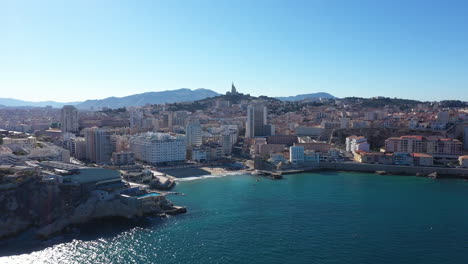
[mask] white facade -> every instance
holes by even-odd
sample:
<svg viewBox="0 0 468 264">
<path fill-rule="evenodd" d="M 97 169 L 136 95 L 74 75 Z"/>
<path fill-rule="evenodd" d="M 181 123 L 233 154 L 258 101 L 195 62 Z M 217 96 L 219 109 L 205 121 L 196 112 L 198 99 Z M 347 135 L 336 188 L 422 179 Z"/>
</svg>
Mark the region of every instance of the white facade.
<svg viewBox="0 0 468 264">
<path fill-rule="evenodd" d="M 186 133 L 187 145 L 190 146 L 201 146 L 202 144 L 202 130 L 201 125 L 197 122 L 190 122 L 186 127 Z"/>
<path fill-rule="evenodd" d="M 351 152 L 362 151 L 369 152 L 370 148 L 370 146 L 368 142 L 367 143 L 367 138 L 360 136 L 362 137 L 353 136 L 351 136 L 346 138 L 346 150 L 347 152 Z"/>
<path fill-rule="evenodd" d="M 130 137 L 130 148 L 135 154 L 135 158 L 153 164 L 165 162 L 184 161 L 186 157 L 186 140 L 185 136 L 173 136 L 169 134 L 149 132 L 147 133 L 140 134 Z"/>
<path fill-rule="evenodd" d="M 302 146 L 292 146 L 289 148 L 290 154 L 290 162 L 294 164 L 299 163 L 303 163 L 304 161 L 304 147 Z"/>
</svg>

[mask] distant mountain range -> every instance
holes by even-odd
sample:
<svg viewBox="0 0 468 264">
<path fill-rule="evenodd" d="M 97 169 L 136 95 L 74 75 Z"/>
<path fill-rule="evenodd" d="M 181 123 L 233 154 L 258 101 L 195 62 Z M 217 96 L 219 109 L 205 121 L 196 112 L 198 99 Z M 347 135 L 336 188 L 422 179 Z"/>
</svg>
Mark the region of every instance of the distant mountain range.
<svg viewBox="0 0 468 264">
<path fill-rule="evenodd" d="M 64 103 L 51 101 L 37 102 L 33 102 L 7 98 L 0 98 L 0 105 L 7 107 L 40 107 L 51 106 L 55 108 L 60 108 L 65 105 L 74 105 L 80 109 L 92 109 L 97 110 L 104 107 L 115 108 L 138 106 L 143 106 L 147 104 L 157 104 L 183 102 L 187 102 L 200 100 L 211 97 L 219 96 L 220 94 L 208 89 L 201 88 L 193 90 L 185 88 L 158 92 L 150 92 L 121 97 L 111 97 L 103 99 L 93 100 L 87 100 L 83 102 L 72 102 Z M 297 101 L 312 98 L 335 98 L 334 96 L 327 93 L 312 93 L 310 94 L 304 94 L 286 97 L 276 97 L 277 99 L 285 101 Z"/>
<path fill-rule="evenodd" d="M 312 98 L 322 98 L 331 99 L 336 98 L 336 97 L 328 93 L 322 92 L 320 92 L 318 93 L 302 94 L 294 96 L 284 97 L 274 97 L 276 98 L 283 101 L 299 101 Z"/>
<path fill-rule="evenodd" d="M 155 92 L 150 92 L 122 97 L 111 97 L 99 100 L 88 100 L 75 105 L 80 109 L 95 109 L 104 107 L 115 108 L 135 106 L 143 106 L 147 104 L 157 104 L 181 102 L 186 102 L 199 100 L 211 97 L 218 96 L 219 94 L 211 90 L 201 88 L 193 90 L 185 88 L 167 91 Z"/>
<path fill-rule="evenodd" d="M 0 98 L 0 105 L 4 106 L 5 107 L 40 107 L 51 106 L 56 108 L 60 108 L 65 105 L 75 105 L 81 102 L 73 102 L 65 103 L 50 101 L 37 102 L 25 101 L 16 99 L 8 98 Z"/>
</svg>

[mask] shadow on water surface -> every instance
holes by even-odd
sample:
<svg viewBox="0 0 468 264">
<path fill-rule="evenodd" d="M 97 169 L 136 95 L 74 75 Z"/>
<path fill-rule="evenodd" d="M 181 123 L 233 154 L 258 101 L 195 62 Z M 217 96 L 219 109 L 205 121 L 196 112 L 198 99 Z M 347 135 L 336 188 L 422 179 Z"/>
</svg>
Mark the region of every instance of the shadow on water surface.
<svg viewBox="0 0 468 264">
<path fill-rule="evenodd" d="M 17 236 L 3 240 L 0 240 L 0 257 L 5 257 L 23 254 L 29 254 L 33 252 L 38 251 L 64 243 L 72 242 L 73 240 L 90 241 L 100 239 L 111 239 L 125 232 L 136 228 L 147 229 L 155 229 L 160 228 L 173 218 L 164 218 L 153 216 L 136 219 L 127 219 L 123 218 L 94 220 L 88 223 L 77 225 L 70 227 L 68 231 L 58 234 L 46 240 L 37 239 L 34 234 L 35 229 L 31 229 L 22 233 Z"/>
</svg>

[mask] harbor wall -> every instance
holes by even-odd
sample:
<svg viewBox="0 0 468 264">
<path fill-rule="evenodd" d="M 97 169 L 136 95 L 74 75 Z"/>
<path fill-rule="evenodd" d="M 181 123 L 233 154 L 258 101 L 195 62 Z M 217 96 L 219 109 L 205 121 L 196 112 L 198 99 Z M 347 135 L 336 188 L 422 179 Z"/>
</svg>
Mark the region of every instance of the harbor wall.
<svg viewBox="0 0 468 264">
<path fill-rule="evenodd" d="M 448 177 L 464 178 L 468 178 L 468 169 L 460 168 L 431 167 L 409 166 L 393 165 L 371 164 L 348 162 L 321 162 L 320 165 L 320 169 L 324 169 L 346 171 L 371 172 L 373 173 L 377 171 L 384 171 L 391 174 L 406 174 L 412 175 L 421 174 L 425 175 L 436 172 L 439 176 Z"/>
</svg>

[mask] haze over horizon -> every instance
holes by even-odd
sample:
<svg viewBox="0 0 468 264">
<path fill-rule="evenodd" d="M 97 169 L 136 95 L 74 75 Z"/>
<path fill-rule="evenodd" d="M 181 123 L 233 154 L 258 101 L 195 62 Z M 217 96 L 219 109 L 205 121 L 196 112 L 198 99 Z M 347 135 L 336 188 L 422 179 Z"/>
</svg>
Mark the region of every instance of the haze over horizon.
<svg viewBox="0 0 468 264">
<path fill-rule="evenodd" d="M 468 3 L 457 1 L 408 1 L 377 2 L 368 0 L 356 2 L 348 1 L 217 1 L 138 1 L 96 1 L 86 0 L 77 2 L 47 1 L 6 1 L 0 10 L 0 59 L 0 77 L 1 97 L 32 101 L 46 101 L 69 102 L 125 96 L 138 93 L 201 87 L 221 93 L 228 91 L 233 80 L 240 92 L 274 97 L 321 92 L 326 92 L 338 97 L 356 96 L 363 97 L 383 96 L 428 101 L 447 99 L 468 100 L 468 94 L 463 92 L 468 86 L 468 19 L 465 14 L 468 10 Z"/>
</svg>

